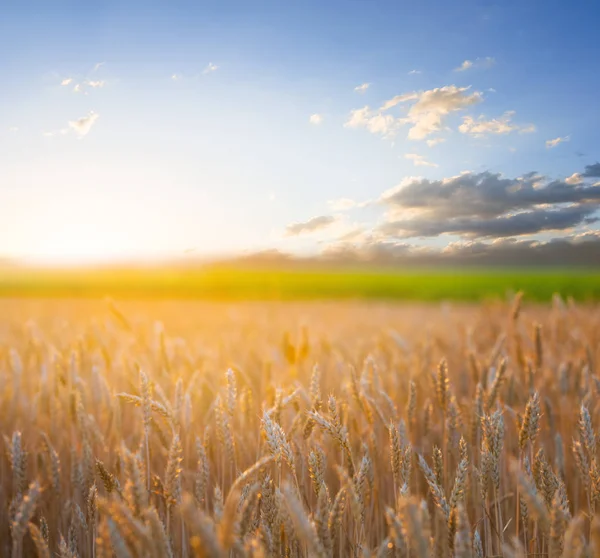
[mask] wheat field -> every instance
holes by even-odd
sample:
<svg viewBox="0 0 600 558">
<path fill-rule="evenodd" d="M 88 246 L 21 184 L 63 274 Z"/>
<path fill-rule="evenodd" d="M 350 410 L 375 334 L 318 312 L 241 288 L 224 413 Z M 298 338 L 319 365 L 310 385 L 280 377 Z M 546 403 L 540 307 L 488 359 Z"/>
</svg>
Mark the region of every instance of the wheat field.
<svg viewBox="0 0 600 558">
<path fill-rule="evenodd" d="M 475 558 L 488 557 L 600 557 L 600 471 L 596 430 L 599 415 L 600 307 L 555 299 L 544 305 L 529 305 L 518 296 L 504 303 L 418 305 L 354 302 L 221 303 L 174 301 L 131 302 L 7 299 L 0 301 L 0 424 L 4 448 L 0 461 L 0 554 L 4 556 L 117 557 L 346 557 Z"/>
</svg>

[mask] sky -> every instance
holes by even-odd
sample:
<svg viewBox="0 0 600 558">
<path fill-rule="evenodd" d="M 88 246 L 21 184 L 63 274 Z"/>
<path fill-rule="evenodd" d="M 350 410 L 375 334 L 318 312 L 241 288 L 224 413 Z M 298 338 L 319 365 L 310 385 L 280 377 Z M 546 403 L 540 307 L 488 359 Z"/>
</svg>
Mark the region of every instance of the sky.
<svg viewBox="0 0 600 558">
<path fill-rule="evenodd" d="M 140 2 L 7 1 L 2 5 L 0 35 L 0 258 L 58 262 L 83 262 L 229 255 L 273 249 L 294 254 L 449 253 L 471 251 L 526 250 L 600 242 L 600 110 L 598 106 L 600 47 L 596 30 L 600 6 L 586 1 L 436 1 L 404 2 L 391 0 Z"/>
</svg>

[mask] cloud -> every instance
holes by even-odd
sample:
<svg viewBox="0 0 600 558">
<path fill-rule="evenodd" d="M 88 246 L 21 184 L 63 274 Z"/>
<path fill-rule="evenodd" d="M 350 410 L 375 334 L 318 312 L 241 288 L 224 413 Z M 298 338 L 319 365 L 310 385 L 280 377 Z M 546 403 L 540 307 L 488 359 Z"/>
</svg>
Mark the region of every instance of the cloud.
<svg viewBox="0 0 600 558">
<path fill-rule="evenodd" d="M 76 84 L 73 89 L 73 92 L 78 93 L 82 93 L 87 95 L 87 88 L 97 89 L 102 88 L 107 84 L 104 80 L 84 80 L 83 82 Z"/>
<path fill-rule="evenodd" d="M 209 63 L 204 69 L 202 73 L 204 74 L 208 74 L 215 71 L 220 67 L 211 62 L 209 62 Z"/>
<path fill-rule="evenodd" d="M 585 177 L 600 178 L 600 163 L 597 162 L 591 165 L 586 165 L 584 172 L 584 173 L 581 175 Z"/>
<path fill-rule="evenodd" d="M 370 83 L 364 83 L 354 88 L 354 91 L 360 93 L 360 94 L 365 93 L 370 86 Z"/>
<path fill-rule="evenodd" d="M 600 188 L 583 184 L 574 186 L 560 180 L 546 181 L 535 173 L 530 173 L 522 177 L 506 178 L 499 174 L 485 171 L 480 173 L 465 172 L 459 175 L 439 180 L 431 180 L 413 177 L 406 179 L 398 186 L 385 192 L 379 200 L 391 210 L 413 210 L 424 213 L 433 220 L 445 220 L 461 217 L 497 217 L 507 213 L 532 209 L 537 206 L 557 204 L 590 203 L 600 204 Z"/>
<path fill-rule="evenodd" d="M 420 74 L 423 72 L 420 70 L 413 69 L 408 72 L 408 75 L 415 75 Z"/>
<path fill-rule="evenodd" d="M 489 134 L 499 135 L 506 134 L 516 131 L 523 133 L 529 133 L 535 131 L 535 126 L 531 125 L 522 126 L 514 123 L 511 120 L 515 113 L 514 111 L 507 111 L 501 117 L 493 119 L 486 120 L 484 114 L 475 119 L 470 116 L 463 117 L 463 122 L 459 127 L 459 132 L 476 137 L 483 137 Z"/>
<path fill-rule="evenodd" d="M 178 81 L 178 80 L 182 79 L 182 78 L 181 74 L 176 74 L 176 73 L 171 75 L 171 79 L 174 81 Z"/>
<path fill-rule="evenodd" d="M 469 87 L 458 87 L 452 85 L 419 92 L 414 92 L 398 95 L 384 102 L 379 110 L 373 110 L 368 106 L 351 111 L 350 117 L 344 126 L 351 128 L 366 128 L 369 132 L 387 137 L 393 137 L 401 127 L 407 124 L 412 124 L 408 132 L 408 139 L 421 140 L 432 134 L 441 130 L 444 118 L 451 113 L 465 109 L 482 101 L 482 94 L 477 91 L 471 92 Z M 413 101 L 408 109 L 405 117 L 395 117 L 387 112 L 392 108 L 400 104 L 407 103 Z"/>
<path fill-rule="evenodd" d="M 106 82 L 103 80 L 86 80 L 84 83 L 85 86 L 88 86 L 94 88 L 103 88 Z"/>
<path fill-rule="evenodd" d="M 454 72 L 455 71 L 464 71 L 469 69 L 473 67 L 473 62 L 469 60 L 465 60 L 459 67 L 455 68 Z"/>
<path fill-rule="evenodd" d="M 572 179 L 550 181 L 534 173 L 515 178 L 506 178 L 498 174 L 487 172 L 477 173 L 465 172 L 459 175 L 439 180 L 429 180 L 422 178 L 407 178 L 398 186 L 383 193 L 379 201 L 387 210 L 387 220 L 376 227 L 376 233 L 382 237 L 392 240 L 422 237 L 435 237 L 445 233 L 471 239 L 482 238 L 500 238 L 531 235 L 547 231 L 563 231 L 597 222 L 600 214 L 600 187 Z"/>
<path fill-rule="evenodd" d="M 391 115 L 385 115 L 380 112 L 371 111 L 368 105 L 360 109 L 355 109 L 351 111 L 350 117 L 344 125 L 346 128 L 365 128 L 370 132 L 374 134 L 379 134 L 385 137 L 393 137 L 397 132 L 402 123 L 397 119 Z"/>
<path fill-rule="evenodd" d="M 444 138 L 436 138 L 428 140 L 426 142 L 429 147 L 433 147 L 446 141 L 446 139 Z"/>
<path fill-rule="evenodd" d="M 62 129 L 55 131 L 47 131 L 42 134 L 46 137 L 50 137 L 63 136 L 68 134 L 69 132 L 69 128 L 62 128 Z"/>
<path fill-rule="evenodd" d="M 593 217 L 599 206 L 582 204 L 553 209 L 541 208 L 511 215 L 504 215 L 490 218 L 472 217 L 457 218 L 447 221 L 438 221 L 427 218 L 417 218 L 393 221 L 380 225 L 378 230 L 386 236 L 397 238 L 434 237 L 444 234 L 451 234 L 469 238 L 502 238 L 537 234 L 542 232 L 567 230 L 583 224 L 591 224 L 598 221 L 598 217 Z"/>
<path fill-rule="evenodd" d="M 312 233 L 326 228 L 336 222 L 336 217 L 325 215 L 321 216 L 315 217 L 305 222 L 294 223 L 286 227 L 286 236 L 295 236 Z"/>
<path fill-rule="evenodd" d="M 100 62 L 95 64 L 92 70 L 92 72 L 96 72 L 97 71 L 104 65 L 105 65 L 105 62 Z"/>
<path fill-rule="evenodd" d="M 62 80 L 60 85 L 62 86 L 66 86 L 70 85 L 73 81 L 73 78 L 66 78 Z"/>
<path fill-rule="evenodd" d="M 363 227 L 356 227 L 340 236 L 337 240 L 337 242 L 350 242 L 358 240 L 364 236 L 365 230 Z"/>
<path fill-rule="evenodd" d="M 577 185 L 582 183 L 583 182 L 583 178 L 581 173 L 573 173 L 572 175 L 565 179 L 565 183 L 571 185 Z"/>
<path fill-rule="evenodd" d="M 443 118 L 451 112 L 459 111 L 481 102 L 483 98 L 480 92 L 470 92 L 468 87 L 460 88 L 452 85 L 425 91 L 421 93 L 416 103 L 411 106 L 408 112 L 408 118 L 413 124 L 408 133 L 408 139 L 424 139 L 429 135 L 440 130 Z"/>
<path fill-rule="evenodd" d="M 557 146 L 561 143 L 566 142 L 570 140 L 570 136 L 567 136 L 563 137 L 559 137 L 549 140 L 545 141 L 546 147 L 547 149 L 553 148 Z"/>
<path fill-rule="evenodd" d="M 415 100 L 419 98 L 419 93 L 415 92 L 403 94 L 401 95 L 397 95 L 391 99 L 384 102 L 384 103 L 380 109 L 380 111 L 385 111 L 390 109 L 401 103 L 408 101 Z"/>
<path fill-rule="evenodd" d="M 309 119 L 310 124 L 316 125 L 320 125 L 323 121 L 323 116 L 320 114 L 315 113 L 310 116 Z"/>
<path fill-rule="evenodd" d="M 452 243 L 442 249 L 418 246 L 401 241 L 394 241 L 366 237 L 362 242 L 341 241 L 328 245 L 323 252 L 321 259 L 342 263 L 364 262 L 418 267 L 423 266 L 446 267 L 469 266 L 496 266 L 501 267 L 516 266 L 588 266 L 600 263 L 600 232 L 596 231 L 582 234 L 562 236 L 545 241 L 514 239 L 500 239 L 492 241 L 461 241 Z"/>
<path fill-rule="evenodd" d="M 99 117 L 98 113 L 90 112 L 90 114 L 86 116 L 80 118 L 74 121 L 69 121 L 68 125 L 79 137 L 83 137 L 87 135 Z"/>
<path fill-rule="evenodd" d="M 14 126 L 13 127 L 9 127 L 8 130 L 10 132 L 15 133 L 19 131 L 19 128 Z"/>
<path fill-rule="evenodd" d="M 409 153 L 404 155 L 405 158 L 412 161 L 415 166 L 438 167 L 438 165 L 434 163 L 427 161 L 423 156 L 413 153 Z"/>
<path fill-rule="evenodd" d="M 453 70 L 457 72 L 460 72 L 475 68 L 484 69 L 492 67 L 495 63 L 495 59 L 492 57 L 486 57 L 484 58 L 478 58 L 474 61 L 468 60 L 463 61 L 461 65 Z"/>
</svg>

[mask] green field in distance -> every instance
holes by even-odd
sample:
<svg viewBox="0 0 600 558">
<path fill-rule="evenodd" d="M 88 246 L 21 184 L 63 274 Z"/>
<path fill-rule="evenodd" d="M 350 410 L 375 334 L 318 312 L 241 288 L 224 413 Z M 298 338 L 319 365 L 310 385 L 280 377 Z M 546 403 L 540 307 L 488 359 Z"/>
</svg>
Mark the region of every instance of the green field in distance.
<svg viewBox="0 0 600 558">
<path fill-rule="evenodd" d="M 34 270 L 22 268 L 0 270 L 0 296 L 7 297 L 37 296 L 42 297 L 96 297 L 111 296 L 117 298 L 135 297 L 194 298 L 237 300 L 343 299 L 352 298 L 411 300 L 419 301 L 455 300 L 474 301 L 493 298 L 504 298 L 507 294 L 522 290 L 528 300 L 548 301 L 554 293 L 584 301 L 600 300 L 600 272 L 580 270 L 517 270 L 481 269 L 456 270 L 340 269 L 253 269 L 222 266 L 212 266 L 203 268 L 180 268 L 92 269 Z"/>
</svg>

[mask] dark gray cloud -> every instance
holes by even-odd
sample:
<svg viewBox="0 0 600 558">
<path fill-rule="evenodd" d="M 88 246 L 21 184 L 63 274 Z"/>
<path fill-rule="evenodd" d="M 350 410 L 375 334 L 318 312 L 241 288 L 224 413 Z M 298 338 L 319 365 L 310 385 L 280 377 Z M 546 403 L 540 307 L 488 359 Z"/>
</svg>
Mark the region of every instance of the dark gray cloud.
<svg viewBox="0 0 600 558">
<path fill-rule="evenodd" d="M 469 238 L 500 238 L 529 235 L 547 231 L 559 231 L 573 228 L 579 225 L 593 223 L 599 220 L 592 215 L 599 209 L 597 204 L 581 204 L 553 209 L 536 209 L 512 215 L 506 215 L 491 218 L 476 216 L 472 218 L 462 217 L 446 220 L 427 217 L 392 221 L 381 224 L 375 231 L 385 236 L 397 238 L 432 237 L 447 233 Z"/>
<path fill-rule="evenodd" d="M 593 202 L 600 203 L 600 188 L 583 183 L 575 186 L 558 180 L 547 183 L 533 172 L 518 178 L 504 178 L 500 174 L 487 172 L 467 173 L 441 180 L 414 179 L 383 195 L 381 201 L 392 209 L 418 209 L 432 219 L 450 219 L 460 217 L 498 217 L 509 212 L 526 210 L 539 205 Z M 586 173 L 597 172 L 600 177 L 600 166 L 591 165 L 586 168 Z M 597 176 L 591 173 L 582 176 Z"/>
<path fill-rule="evenodd" d="M 333 216 L 326 216 L 321 216 L 315 217 L 305 222 L 296 223 L 286 226 L 286 232 L 287 236 L 296 236 L 317 231 L 325 228 L 333 224 L 337 219 Z"/>
<path fill-rule="evenodd" d="M 589 165 L 586 166 L 582 176 L 586 177 L 599 178 L 600 178 L 600 163 L 596 162 L 596 163 Z"/>
</svg>

